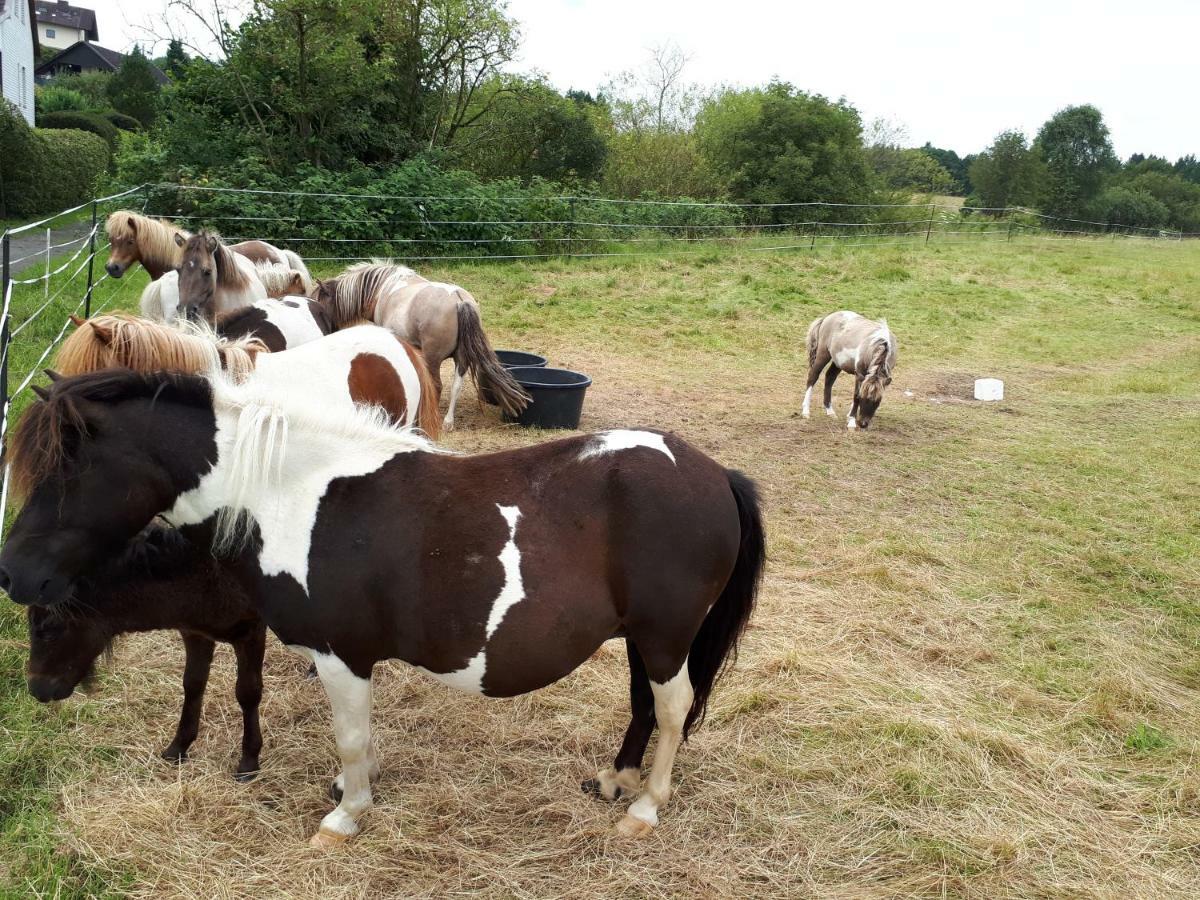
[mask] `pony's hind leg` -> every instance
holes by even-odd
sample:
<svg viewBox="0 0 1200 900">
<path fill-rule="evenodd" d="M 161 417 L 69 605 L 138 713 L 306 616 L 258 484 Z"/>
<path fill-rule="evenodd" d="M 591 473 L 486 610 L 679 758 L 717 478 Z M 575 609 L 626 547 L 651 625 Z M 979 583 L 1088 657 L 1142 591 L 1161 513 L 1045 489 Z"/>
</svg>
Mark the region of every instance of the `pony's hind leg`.
<svg viewBox="0 0 1200 900">
<path fill-rule="evenodd" d="M 372 694 L 370 679 L 357 676 L 335 655 L 310 651 L 317 665 L 318 672 L 330 700 L 337 747 L 343 766 L 341 777 L 343 792 L 339 805 L 323 818 L 318 831 L 309 842 L 313 847 L 326 847 L 341 843 L 358 832 L 357 820 L 372 806 L 370 775 L 372 756 L 370 721 Z"/>
<path fill-rule="evenodd" d="M 617 827 L 619 833 L 626 836 L 641 836 L 649 833 L 650 829 L 658 824 L 658 811 L 670 797 L 670 779 L 675 756 L 682 739 L 683 728 L 694 698 L 686 656 L 676 673 L 663 683 L 650 681 L 654 702 L 655 717 L 659 728 L 659 737 L 650 772 L 644 788 Z"/>
<path fill-rule="evenodd" d="M 185 648 L 186 658 L 183 678 L 184 700 L 176 733 L 171 743 L 161 754 L 163 759 L 179 763 L 186 759 L 188 750 L 198 735 L 203 701 L 216 643 L 208 638 L 193 634 L 181 633 Z"/>
<path fill-rule="evenodd" d="M 601 770 L 595 777 L 581 784 L 584 792 L 609 800 L 636 795 L 641 782 L 640 770 L 644 754 L 655 724 L 655 703 L 651 683 L 643 661 L 632 640 L 626 639 L 630 671 L 630 691 L 631 719 L 621 746 L 612 766 Z"/>
<path fill-rule="evenodd" d="M 825 375 L 824 397 L 824 408 L 827 416 L 833 417 L 835 414 L 832 402 L 832 392 L 835 381 L 840 373 L 840 369 L 835 363 L 831 363 Z"/>
<path fill-rule="evenodd" d="M 464 377 L 466 372 L 466 368 L 460 368 L 456 360 L 454 366 L 454 373 L 449 404 L 447 413 L 443 423 L 443 429 L 450 430 L 454 429 L 455 411 L 458 400 L 464 381 Z"/>
<path fill-rule="evenodd" d="M 260 624 L 251 630 L 250 634 L 233 644 L 237 662 L 236 697 L 243 714 L 243 734 L 241 756 L 235 774 L 235 779 L 242 782 L 253 780 L 260 768 L 259 758 L 262 746 L 262 737 L 259 719 L 259 709 L 263 692 L 262 669 L 265 650 L 265 625 Z"/>
<path fill-rule="evenodd" d="M 813 389 L 822 372 L 826 366 L 831 364 L 831 356 L 826 348 L 822 347 L 818 351 L 808 371 L 806 386 L 806 390 L 803 401 L 801 414 L 805 418 L 810 417 L 810 406 Z"/>
</svg>

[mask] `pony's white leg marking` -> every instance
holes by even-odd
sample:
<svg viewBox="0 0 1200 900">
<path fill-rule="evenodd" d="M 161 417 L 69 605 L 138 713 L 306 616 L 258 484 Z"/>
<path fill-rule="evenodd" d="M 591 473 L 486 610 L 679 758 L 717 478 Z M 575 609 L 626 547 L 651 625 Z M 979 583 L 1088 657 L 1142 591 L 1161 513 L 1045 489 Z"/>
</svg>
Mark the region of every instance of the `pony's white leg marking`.
<svg viewBox="0 0 1200 900">
<path fill-rule="evenodd" d="M 806 391 L 803 401 L 801 415 L 805 418 L 809 418 L 810 414 L 810 402 L 813 391 L 813 387 L 809 386 Z"/>
<path fill-rule="evenodd" d="M 456 404 L 464 382 L 464 375 L 458 370 L 457 365 L 455 367 L 450 399 L 447 413 L 443 423 L 443 427 L 448 430 L 452 430 L 454 426 Z"/>
<path fill-rule="evenodd" d="M 663 685 L 651 681 L 659 736 L 650 772 L 644 789 L 631 806 L 626 816 L 618 825 L 618 831 L 627 836 L 635 836 L 647 833 L 650 828 L 658 824 L 657 812 L 670 797 L 670 777 L 676 752 L 681 741 L 684 722 L 692 704 L 694 693 L 688 672 L 686 657 L 679 672 Z"/>
<path fill-rule="evenodd" d="M 831 400 L 830 404 L 824 407 L 827 416 L 832 417 L 836 415 L 832 402 Z"/>
<path fill-rule="evenodd" d="M 370 773 L 373 752 L 370 728 L 372 693 L 370 679 L 359 678 L 334 654 L 312 652 L 320 678 L 330 699 L 337 747 L 343 765 L 342 778 L 342 798 L 339 806 L 325 816 L 310 843 L 314 846 L 328 846 L 342 842 L 358 832 L 357 820 L 372 804 Z"/>
<path fill-rule="evenodd" d="M 852 414 L 848 414 L 847 419 L 847 429 L 853 430 L 857 427 L 855 418 Z"/>
</svg>

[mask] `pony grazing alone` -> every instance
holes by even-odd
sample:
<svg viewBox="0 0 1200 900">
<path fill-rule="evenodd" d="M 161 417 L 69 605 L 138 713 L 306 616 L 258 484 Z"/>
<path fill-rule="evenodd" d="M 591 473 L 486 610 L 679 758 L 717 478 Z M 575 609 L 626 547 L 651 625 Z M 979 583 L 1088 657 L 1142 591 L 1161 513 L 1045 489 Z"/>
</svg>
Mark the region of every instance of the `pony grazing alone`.
<svg viewBox="0 0 1200 900">
<path fill-rule="evenodd" d="M 420 428 L 433 439 L 439 435 L 440 421 L 433 382 L 419 353 L 387 330 L 369 324 L 353 327 L 285 352 L 271 353 L 260 338 L 250 335 L 233 339 L 220 337 L 201 324 L 192 324 L 187 332 L 124 313 L 101 315 L 88 320 L 73 319 L 78 327 L 61 346 L 56 361 L 57 374 L 76 375 L 120 366 L 144 373 L 162 371 L 195 374 L 224 370 L 235 381 L 252 381 L 264 389 L 297 392 L 331 408 L 352 409 L 357 405 L 380 407 L 395 425 Z"/>
<path fill-rule="evenodd" d="M 441 397 L 440 366 L 445 359 L 454 357 L 454 377 L 448 410 L 442 427 L 453 429 L 456 406 L 465 375 L 469 372 L 477 387 L 489 390 L 506 413 L 515 416 L 523 410 L 530 398 L 498 361 L 482 327 L 478 303 L 468 291 L 456 285 L 428 281 L 406 267 L 388 263 L 374 262 L 353 265 L 339 276 L 319 283 L 314 296 L 328 310 L 335 329 L 362 318 L 388 328 L 400 337 L 419 346 Z"/>
<path fill-rule="evenodd" d="M 21 605 L 59 606 L 85 577 L 159 514 L 236 565 L 255 610 L 285 645 L 314 662 L 330 701 L 342 771 L 335 782 L 341 799 L 313 837 L 314 846 L 336 845 L 358 832 L 379 769 L 371 735 L 372 671 L 378 661 L 401 659 L 455 688 L 494 697 L 512 697 L 562 680 L 610 638 L 624 638 L 629 658 L 631 720 L 614 764 L 583 785 L 607 800 L 637 794 L 617 830 L 627 836 L 649 834 L 669 796 L 672 766 L 681 740 L 702 721 L 714 683 L 736 651 L 755 604 L 765 557 L 765 538 L 755 486 L 674 435 L 622 429 L 478 456 L 447 454 L 411 432 L 383 427 L 378 413 L 327 408 L 301 390 L 262 392 L 249 381 L 112 370 L 60 381 L 26 410 L 12 438 L 10 464 L 14 488 L 26 501 L 0 553 L 0 587 Z M 655 726 L 660 732 L 648 778 L 641 792 L 641 760 Z"/>
<path fill-rule="evenodd" d="M 182 762 L 198 734 L 203 700 L 217 641 L 233 645 L 237 663 L 236 697 L 243 714 L 242 750 L 235 777 L 240 781 L 250 780 L 258 772 L 262 738 L 259 723 L 266 627 L 251 609 L 243 587 L 226 565 L 214 559 L 210 551 L 183 538 L 175 529 L 152 524 L 93 576 L 79 580 L 71 598 L 59 608 L 29 607 L 30 654 L 27 669 L 27 687 L 40 703 L 66 699 L 79 683 L 93 676 L 96 661 L 120 634 L 164 629 L 179 629 L 187 656 L 183 676 L 184 699 L 176 734 L 161 756 L 171 762 Z"/>
<path fill-rule="evenodd" d="M 105 223 L 110 245 L 110 256 L 105 268 L 110 277 L 121 278 L 131 265 L 140 261 L 154 282 L 179 266 L 181 259 L 180 245 L 176 241 L 177 234 L 187 240 L 191 233 L 169 222 L 125 210 L 111 213 Z M 232 245 L 230 249 L 257 264 L 277 264 L 301 272 L 306 283 L 311 283 L 311 276 L 302 259 L 295 253 L 258 240 L 251 240 Z"/>
<path fill-rule="evenodd" d="M 832 389 L 839 372 L 853 373 L 855 377 L 853 404 L 847 418 L 847 428 L 868 428 L 882 400 L 885 388 L 890 385 L 897 356 L 897 344 L 885 320 L 873 321 L 851 311 L 838 311 L 817 319 L 809 327 L 806 341 L 809 366 L 801 416 L 810 417 L 810 403 L 814 385 L 827 365 L 824 392 L 824 405 L 827 416 L 835 416 L 832 402 Z"/>
<path fill-rule="evenodd" d="M 175 242 L 182 250 L 178 279 L 179 315 L 188 320 L 203 319 L 211 324 L 217 315 L 249 305 L 268 296 L 266 289 L 258 274 L 258 267 L 247 257 L 232 251 L 216 234 L 204 230 L 190 237 L 175 235 Z"/>
</svg>

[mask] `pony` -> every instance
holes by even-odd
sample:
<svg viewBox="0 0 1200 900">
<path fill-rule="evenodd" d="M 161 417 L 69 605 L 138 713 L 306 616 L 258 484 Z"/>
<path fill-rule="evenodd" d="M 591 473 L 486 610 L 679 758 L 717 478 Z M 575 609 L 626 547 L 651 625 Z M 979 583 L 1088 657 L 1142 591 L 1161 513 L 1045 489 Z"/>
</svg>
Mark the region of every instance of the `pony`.
<svg viewBox="0 0 1200 900">
<path fill-rule="evenodd" d="M 270 263 L 256 263 L 256 272 L 270 298 L 280 298 L 288 296 L 307 296 L 314 289 L 315 283 L 306 270 L 297 269 L 285 264 L 270 262 Z"/>
<path fill-rule="evenodd" d="M 178 316 L 180 304 L 179 283 L 179 271 L 172 270 L 159 279 L 151 282 L 145 287 L 140 298 L 139 311 L 142 316 L 160 322 L 173 323 Z M 289 295 L 307 300 L 314 283 L 301 272 L 275 263 L 255 265 L 255 273 L 269 298 L 284 298 Z M 321 333 L 329 333 L 331 326 Z M 320 319 L 325 320 L 329 317 L 322 315 Z"/>
<path fill-rule="evenodd" d="M 279 352 L 299 346 L 332 333 L 332 324 L 324 307 L 305 296 L 291 296 L 257 301 L 251 305 L 218 315 L 214 323 L 215 331 L 224 338 L 255 337 L 262 341 L 271 352 Z"/>
<path fill-rule="evenodd" d="M 156 281 L 178 266 L 179 254 L 175 239 L 177 235 L 189 236 L 188 232 L 167 221 L 151 218 L 124 209 L 112 213 L 106 218 L 106 229 L 110 246 L 110 255 L 105 267 L 108 275 L 113 278 L 121 278 L 131 265 L 140 262 L 149 275 L 152 281 Z"/>
<path fill-rule="evenodd" d="M 216 642 L 231 644 L 238 664 L 235 694 L 243 715 L 241 755 L 234 774 L 237 781 L 248 781 L 257 775 L 262 742 L 259 720 L 266 627 L 250 609 L 244 589 L 228 567 L 214 559 L 203 547 L 182 538 L 176 530 L 153 523 L 134 539 L 117 558 L 105 564 L 94 576 L 79 580 L 70 599 L 58 608 L 28 607 L 30 653 L 27 668 L 27 690 L 40 702 L 63 700 L 94 674 L 96 658 L 108 653 L 113 641 L 124 633 L 166 629 L 178 629 L 184 643 L 183 704 L 176 732 L 161 756 L 168 761 L 182 763 L 198 734 L 202 707 Z"/>
<path fill-rule="evenodd" d="M 181 259 L 180 246 L 175 239 L 178 235 L 185 240 L 191 236 L 189 232 L 167 221 L 152 218 L 126 210 L 111 213 L 105 223 L 110 245 L 110 256 L 105 268 L 110 277 L 121 278 L 131 265 L 140 261 L 153 282 L 180 266 Z M 232 245 L 230 249 L 256 263 L 279 264 L 301 272 L 306 283 L 311 283 L 311 276 L 302 259 L 292 251 L 281 249 L 262 241 L 252 240 Z"/>
<path fill-rule="evenodd" d="M 211 324 L 217 314 L 246 306 L 269 295 L 258 274 L 258 267 L 247 257 L 234 252 L 214 233 L 203 230 L 187 239 L 177 233 L 174 240 L 182 250 L 178 279 L 178 310 L 186 319 L 203 319 Z"/>
<path fill-rule="evenodd" d="M 814 385 L 827 366 L 824 390 L 824 405 L 827 416 L 835 416 L 832 401 L 832 388 L 837 377 L 842 371 L 855 374 L 854 401 L 847 417 L 847 429 L 868 428 L 883 398 L 884 389 L 892 382 L 892 374 L 897 358 L 897 343 L 885 320 L 873 321 L 851 311 L 838 311 L 814 320 L 808 330 L 806 340 L 808 363 L 806 390 L 802 406 L 802 416 L 808 419 Z"/>
<path fill-rule="evenodd" d="M 318 283 L 314 296 L 328 311 L 335 329 L 361 317 L 383 326 L 419 347 L 435 380 L 439 399 L 441 392 L 440 366 L 445 359 L 454 357 L 454 377 L 449 404 L 443 427 L 448 430 L 454 427 L 456 405 L 465 375 L 469 372 L 478 389 L 488 389 L 505 412 L 516 417 L 529 401 L 529 396 L 498 361 L 482 327 L 478 304 L 471 294 L 457 285 L 428 281 L 406 267 L 378 261 L 355 264 L 336 277 Z"/>
<path fill-rule="evenodd" d="M 168 371 L 189 374 L 225 371 L 233 381 L 251 381 L 283 391 L 299 391 L 331 407 L 352 409 L 355 404 L 381 407 L 396 425 L 421 428 L 432 440 L 439 436 L 440 426 L 434 385 L 419 353 L 386 330 L 372 325 L 359 325 L 286 352 L 270 353 L 265 342 L 252 335 L 232 339 L 220 337 L 203 324 L 191 324 L 186 332 L 125 313 L 101 315 L 88 320 L 73 319 L 77 326 L 59 350 L 55 363 L 56 375 L 76 375 L 120 366 L 140 372 Z"/>
<path fill-rule="evenodd" d="M 610 431 L 470 457 L 441 451 L 415 432 L 386 428 L 378 411 L 322 407 L 300 391 L 267 391 L 217 375 L 207 377 L 111 370 L 54 382 L 23 414 L 11 442 L 12 485 L 25 502 L 0 553 L 0 588 L 21 605 L 59 606 L 77 583 L 158 514 L 232 564 L 245 585 L 253 608 L 285 645 L 315 664 L 331 705 L 342 771 L 334 783 L 338 805 L 323 818 L 311 844 L 335 846 L 357 833 L 379 771 L 371 735 L 371 673 L 377 662 L 400 658 L 452 687 L 493 697 L 517 696 L 563 679 L 611 638 L 624 638 L 629 659 L 631 719 L 615 761 L 583 786 L 606 800 L 637 794 L 616 830 L 627 837 L 649 835 L 670 795 L 671 772 L 679 745 L 702 720 L 717 676 L 732 662 L 755 605 L 766 553 L 762 514 L 753 481 L 725 468 L 673 434 L 636 430 Z M 639 769 L 654 727 L 660 734 L 644 789 Z"/>
<path fill-rule="evenodd" d="M 179 297 L 179 272 L 173 269 L 160 278 L 152 281 L 144 288 L 139 301 L 139 312 L 145 318 L 164 323 L 171 323 L 177 320 L 180 302 Z"/>
</svg>

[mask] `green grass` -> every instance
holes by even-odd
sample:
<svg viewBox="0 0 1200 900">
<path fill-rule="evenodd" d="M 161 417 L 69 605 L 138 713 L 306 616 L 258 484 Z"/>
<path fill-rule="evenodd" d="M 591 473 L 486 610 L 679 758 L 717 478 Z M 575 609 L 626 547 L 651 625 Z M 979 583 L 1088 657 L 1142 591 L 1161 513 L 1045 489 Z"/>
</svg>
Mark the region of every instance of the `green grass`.
<svg viewBox="0 0 1200 900">
<path fill-rule="evenodd" d="M 1200 437 L 1200 300 L 1195 289 L 1200 243 L 1020 241 L 763 253 L 704 247 L 680 256 L 430 267 L 429 276 L 463 283 L 479 298 L 495 345 L 534 350 L 596 377 L 585 426 L 650 424 L 674 428 L 725 463 L 750 471 L 765 486 L 773 555 L 758 626 L 729 685 L 718 693 L 692 765 L 728 766 L 745 799 L 729 789 L 715 815 L 736 805 L 736 827 L 693 816 L 695 869 L 718 879 L 765 845 L 806 846 L 814 853 L 796 890 L 868 893 L 881 885 L 902 893 L 1073 894 L 1089 883 L 1132 894 L 1170 894 L 1197 880 L 1194 759 L 1200 747 L 1200 540 L 1195 456 Z M 60 837 L 59 787 L 120 769 L 125 753 L 86 702 L 40 708 L 23 692 L 23 622 L 11 604 L 0 606 L 0 884 L 64 895 L 121 890 L 148 873 L 91 862 Z M 804 333 L 810 319 L 840 307 L 887 318 L 901 345 L 896 380 L 871 432 L 851 436 L 819 415 L 807 424 L 794 417 L 803 387 Z M 62 320 L 37 325 L 13 352 L 13 379 L 30 368 Z M 463 448 L 525 440 L 476 416 L 451 442 Z M 974 376 L 1004 377 L 1008 397 L 994 406 L 965 401 Z M 133 307 L 144 276 L 101 284 L 95 301 Z M 690 770 L 685 797 L 697 797 L 726 773 Z M 511 893 L 529 892 L 517 875 L 504 875 L 498 848 L 487 856 Z M 38 305 L 39 292 L 19 294 L 16 321 Z M 849 386 L 843 378 L 835 395 L 843 413 Z M 726 831 L 747 841 L 728 854 Z M 554 836 L 518 835 L 529 846 Z M 705 841 L 727 853 L 705 856 Z"/>
</svg>

